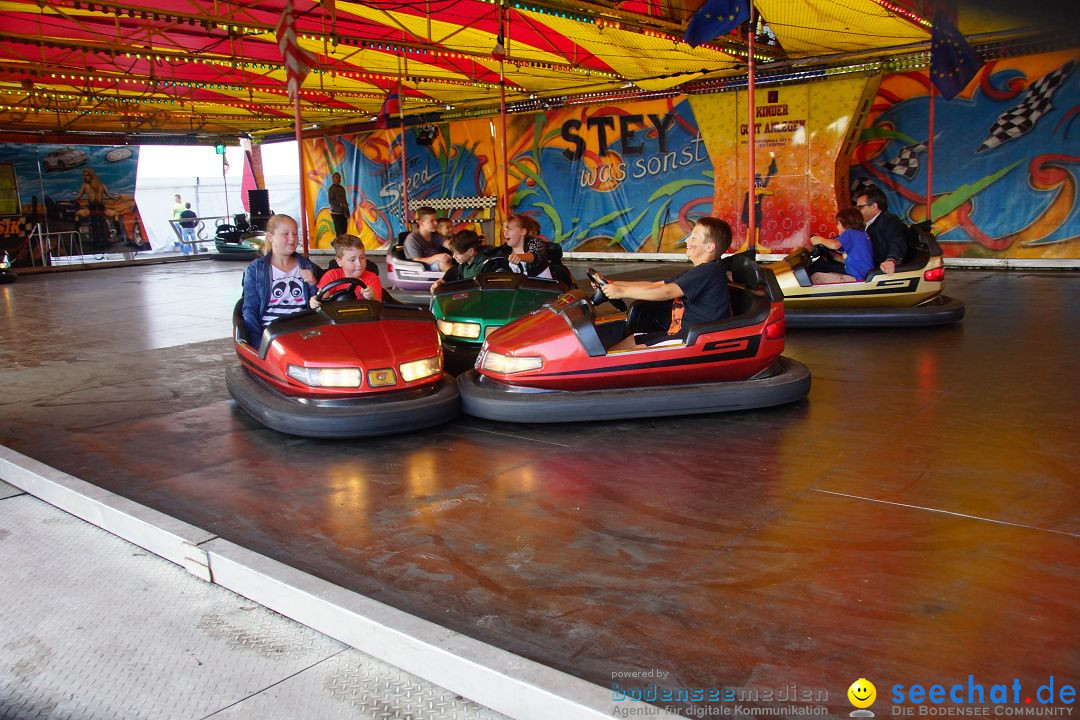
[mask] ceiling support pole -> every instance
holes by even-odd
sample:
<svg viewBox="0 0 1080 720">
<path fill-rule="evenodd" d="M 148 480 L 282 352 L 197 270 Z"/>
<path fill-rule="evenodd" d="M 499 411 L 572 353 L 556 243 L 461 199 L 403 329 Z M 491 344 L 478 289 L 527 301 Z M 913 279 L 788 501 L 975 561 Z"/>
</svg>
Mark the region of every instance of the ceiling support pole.
<svg viewBox="0 0 1080 720">
<path fill-rule="evenodd" d="M 932 189 L 933 179 L 934 144 L 935 122 L 935 86 L 931 81 L 929 91 L 927 155 L 927 180 L 926 203 L 926 219 L 930 224 L 930 230 L 932 233 L 932 224 L 934 219 L 932 215 L 933 193 Z"/>
<path fill-rule="evenodd" d="M 509 173 L 508 166 L 506 104 L 506 90 L 504 68 L 505 49 L 500 55 L 500 108 L 501 130 L 501 148 L 502 190 L 500 203 L 504 225 L 510 213 L 509 200 Z M 499 26 L 500 34 L 504 37 L 503 42 L 507 43 L 505 19 L 505 8 L 500 4 L 499 13 Z"/>
<path fill-rule="evenodd" d="M 755 98 L 754 21 L 754 7 L 751 1 L 748 40 L 748 83 L 747 87 L 748 109 L 748 167 L 747 224 L 748 231 L 747 246 L 752 255 L 756 255 L 756 235 L 757 229 L 756 208 L 756 136 L 755 129 L 756 117 Z"/>
<path fill-rule="evenodd" d="M 294 101 L 294 115 L 295 135 L 299 160 L 300 176 L 299 190 L 300 194 L 300 204 L 302 249 L 305 256 L 309 251 L 307 208 L 306 175 L 304 171 L 304 164 L 302 140 L 302 120 L 301 116 L 299 92 L 297 92 Z"/>
</svg>

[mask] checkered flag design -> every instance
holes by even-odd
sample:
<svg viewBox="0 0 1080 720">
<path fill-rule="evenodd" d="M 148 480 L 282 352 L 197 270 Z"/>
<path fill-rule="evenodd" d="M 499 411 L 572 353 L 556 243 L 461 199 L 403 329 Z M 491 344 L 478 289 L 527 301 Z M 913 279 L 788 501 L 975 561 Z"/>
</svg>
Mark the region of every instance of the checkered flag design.
<svg viewBox="0 0 1080 720">
<path fill-rule="evenodd" d="M 887 171 L 901 176 L 908 180 L 914 177 L 917 172 L 919 165 L 919 154 L 927 151 L 927 142 L 922 142 L 904 147 L 894 159 L 883 162 L 883 168 Z"/>
<path fill-rule="evenodd" d="M 1024 99 L 1017 105 L 1001 114 L 990 129 L 986 138 L 975 152 L 984 152 L 1029 132 L 1041 117 L 1052 109 L 1052 99 L 1054 94 L 1075 66 L 1076 61 L 1070 61 L 1061 67 L 1052 71 L 1030 85 Z"/>
</svg>

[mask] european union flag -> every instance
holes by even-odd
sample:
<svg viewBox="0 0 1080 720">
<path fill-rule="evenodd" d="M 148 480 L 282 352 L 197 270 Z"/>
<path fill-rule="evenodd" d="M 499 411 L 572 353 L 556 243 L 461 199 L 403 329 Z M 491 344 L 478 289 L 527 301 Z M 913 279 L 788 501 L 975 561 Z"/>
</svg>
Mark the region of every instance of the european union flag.
<svg viewBox="0 0 1080 720">
<path fill-rule="evenodd" d="M 950 100 L 962 91 L 976 74 L 983 64 L 982 60 L 942 10 L 938 10 L 934 17 L 932 31 L 931 64 L 931 81 L 945 100 Z"/>
<path fill-rule="evenodd" d="M 730 31 L 748 20 L 750 16 L 750 0 L 707 0 L 690 19 L 683 40 L 693 47 L 709 42 Z"/>
</svg>

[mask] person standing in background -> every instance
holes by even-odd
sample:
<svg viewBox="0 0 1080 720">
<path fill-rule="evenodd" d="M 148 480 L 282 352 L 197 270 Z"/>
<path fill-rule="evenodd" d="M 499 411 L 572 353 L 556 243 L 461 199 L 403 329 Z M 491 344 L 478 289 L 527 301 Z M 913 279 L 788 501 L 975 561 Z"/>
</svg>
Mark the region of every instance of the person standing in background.
<svg viewBox="0 0 1080 720">
<path fill-rule="evenodd" d="M 191 202 L 186 203 L 185 208 L 180 214 L 180 223 L 183 242 L 181 246 L 181 251 L 184 255 L 191 254 L 196 254 L 200 251 L 196 244 L 197 240 L 196 233 L 196 221 L 197 215 L 191 208 Z"/>
<path fill-rule="evenodd" d="M 176 194 L 174 197 L 175 202 L 172 211 L 172 220 L 177 221 L 181 219 L 181 214 L 185 208 L 180 194 Z M 179 238 L 174 243 L 174 249 L 183 253 L 183 254 L 187 254 L 187 253 Z M 178 229 L 178 226 L 174 222 L 173 227 Z"/>
<path fill-rule="evenodd" d="M 341 184 L 341 173 L 335 172 L 332 176 L 332 183 L 327 194 L 331 216 L 334 223 L 336 236 L 346 234 L 348 226 L 349 208 L 346 190 Z"/>
</svg>

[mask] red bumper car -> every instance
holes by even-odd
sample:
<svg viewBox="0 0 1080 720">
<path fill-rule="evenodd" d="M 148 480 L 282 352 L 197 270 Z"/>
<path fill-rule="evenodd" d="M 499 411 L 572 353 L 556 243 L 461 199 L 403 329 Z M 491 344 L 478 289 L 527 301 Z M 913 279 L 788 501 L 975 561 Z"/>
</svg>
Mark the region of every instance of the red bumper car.
<svg viewBox="0 0 1080 720">
<path fill-rule="evenodd" d="M 324 304 L 317 310 L 304 311 L 269 323 L 255 345 L 246 339 L 239 302 L 234 311 L 234 348 L 242 364 L 226 369 L 227 389 L 239 405 L 261 423 L 283 433 L 320 438 L 377 436 L 433 426 L 458 416 L 460 409 L 459 394 L 452 378 L 443 372 L 443 359 L 437 330 L 431 313 L 421 308 L 390 305 L 355 299 L 352 288 L 362 282 L 347 278 L 330 284 L 317 297 Z M 347 288 L 347 299 L 329 299 L 343 290 Z"/>
<path fill-rule="evenodd" d="M 477 358 L 477 368 L 458 377 L 464 412 L 478 417 L 515 422 L 563 422 L 706 413 L 766 407 L 796 401 L 808 395 L 811 375 L 804 365 L 783 356 L 785 324 L 781 293 L 772 274 L 747 257 L 734 262 L 731 290 L 733 317 L 716 323 L 689 326 L 686 341 L 639 350 L 611 352 L 607 351 L 630 332 L 645 332 L 666 328 L 671 302 L 635 302 L 626 313 L 597 319 L 593 305 L 604 297 L 600 292 L 590 300 L 579 293 L 566 293 L 544 307 L 490 334 Z M 607 282 L 589 270 L 594 282 Z"/>
</svg>

